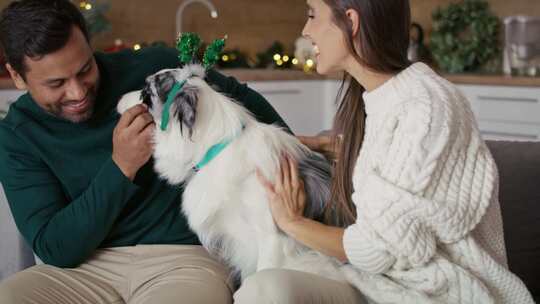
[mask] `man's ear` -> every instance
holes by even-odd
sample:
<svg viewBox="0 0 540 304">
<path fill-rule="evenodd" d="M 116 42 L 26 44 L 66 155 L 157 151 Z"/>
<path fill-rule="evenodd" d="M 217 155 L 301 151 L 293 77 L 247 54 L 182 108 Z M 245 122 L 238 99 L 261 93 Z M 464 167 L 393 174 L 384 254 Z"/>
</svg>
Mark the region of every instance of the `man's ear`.
<svg viewBox="0 0 540 304">
<path fill-rule="evenodd" d="M 189 136 L 191 137 L 193 132 L 193 128 L 196 120 L 198 99 L 199 97 L 199 88 L 195 86 L 186 83 L 182 89 L 178 92 L 174 98 L 175 110 L 175 115 L 181 124 L 181 131 L 182 129 L 182 124 L 189 128 Z"/>
<path fill-rule="evenodd" d="M 354 37 L 358 34 L 360 25 L 360 18 L 359 14 L 356 10 L 352 9 L 348 9 L 346 12 L 346 16 L 348 17 L 350 26 L 351 26 L 352 36 Z"/>
<path fill-rule="evenodd" d="M 13 67 L 8 63 L 7 62 L 5 66 L 11 77 L 17 89 L 22 90 L 27 90 L 27 86 L 25 81 L 21 75 L 13 69 Z"/>
</svg>

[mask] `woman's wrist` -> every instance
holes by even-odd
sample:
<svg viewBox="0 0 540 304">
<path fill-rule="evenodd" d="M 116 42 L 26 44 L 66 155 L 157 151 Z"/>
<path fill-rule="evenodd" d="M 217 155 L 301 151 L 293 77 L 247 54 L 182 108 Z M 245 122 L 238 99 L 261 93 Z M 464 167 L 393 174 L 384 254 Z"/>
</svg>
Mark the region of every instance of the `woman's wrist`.
<svg viewBox="0 0 540 304">
<path fill-rule="evenodd" d="M 288 221 L 280 226 L 281 229 L 288 235 L 294 238 L 297 238 L 299 233 L 301 232 L 303 227 L 307 226 L 311 220 L 302 216 L 294 220 Z"/>
<path fill-rule="evenodd" d="M 302 217 L 297 220 L 291 221 L 282 227 L 282 230 L 289 236 L 308 247 L 327 255 L 334 257 L 343 262 L 347 262 L 347 257 L 343 245 L 343 237 L 344 229 L 339 227 L 329 226 L 308 218 Z"/>
<path fill-rule="evenodd" d="M 319 139 L 317 137 L 311 136 L 297 136 L 298 139 L 305 145 L 310 149 L 314 151 L 319 152 L 322 146 Z"/>
</svg>

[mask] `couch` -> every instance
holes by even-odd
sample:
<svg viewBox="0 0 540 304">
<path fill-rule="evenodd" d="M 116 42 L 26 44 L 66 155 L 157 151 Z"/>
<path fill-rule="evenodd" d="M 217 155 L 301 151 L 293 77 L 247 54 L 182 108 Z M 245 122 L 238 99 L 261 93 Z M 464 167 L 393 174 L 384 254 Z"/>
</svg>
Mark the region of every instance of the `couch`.
<svg viewBox="0 0 540 304">
<path fill-rule="evenodd" d="M 523 142 L 491 141 L 488 144 L 499 169 L 500 179 L 500 198 L 509 268 L 523 280 L 535 298 L 536 302 L 540 303 L 540 142 Z M 0 281 L 11 274 L 34 264 L 35 260 L 31 250 L 20 236 L 14 224 L 4 195 L 0 187 Z"/>
</svg>

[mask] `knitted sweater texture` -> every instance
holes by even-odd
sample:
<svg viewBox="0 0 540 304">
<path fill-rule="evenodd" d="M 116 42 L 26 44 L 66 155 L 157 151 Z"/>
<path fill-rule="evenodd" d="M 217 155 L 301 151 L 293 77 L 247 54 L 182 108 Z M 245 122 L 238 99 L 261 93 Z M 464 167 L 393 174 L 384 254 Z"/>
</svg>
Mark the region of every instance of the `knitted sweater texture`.
<svg viewBox="0 0 540 304">
<path fill-rule="evenodd" d="M 355 165 L 353 180 L 354 192 L 352 198 L 358 213 L 357 222 L 346 229 L 343 241 L 350 264 L 343 268 L 351 283 L 357 287 L 374 303 L 534 303 L 527 289 L 520 279 L 507 269 L 499 202 L 497 168 L 487 147 L 481 138 L 469 104 L 456 87 L 440 77 L 427 66 L 417 62 L 374 90 L 363 95 L 367 117 L 364 142 Z"/>
</svg>

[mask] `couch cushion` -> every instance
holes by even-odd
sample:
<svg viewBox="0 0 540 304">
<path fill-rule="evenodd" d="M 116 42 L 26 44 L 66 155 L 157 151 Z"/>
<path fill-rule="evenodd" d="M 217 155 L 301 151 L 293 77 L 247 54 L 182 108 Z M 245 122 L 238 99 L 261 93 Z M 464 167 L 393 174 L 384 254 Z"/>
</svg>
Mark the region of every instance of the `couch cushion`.
<svg viewBox="0 0 540 304">
<path fill-rule="evenodd" d="M 0 186 L 0 281 L 15 273 L 28 267 L 34 264 L 34 258 L 32 254 L 32 251 L 17 229 L 10 210 L 1 183 Z"/>
<path fill-rule="evenodd" d="M 509 268 L 523 280 L 537 301 L 540 297 L 540 142 L 521 142 L 491 141 L 487 143 L 492 153 L 499 170 L 500 180 L 499 198 L 501 205 L 505 240 L 508 258 Z"/>
</svg>

